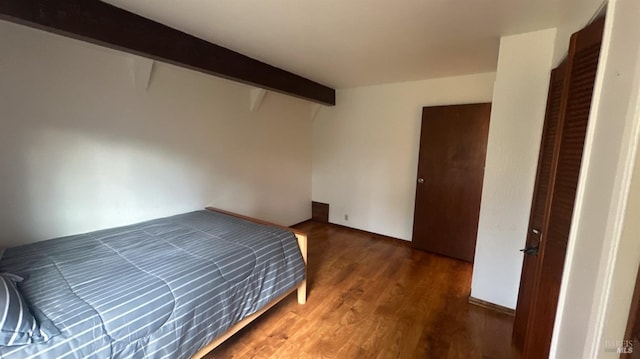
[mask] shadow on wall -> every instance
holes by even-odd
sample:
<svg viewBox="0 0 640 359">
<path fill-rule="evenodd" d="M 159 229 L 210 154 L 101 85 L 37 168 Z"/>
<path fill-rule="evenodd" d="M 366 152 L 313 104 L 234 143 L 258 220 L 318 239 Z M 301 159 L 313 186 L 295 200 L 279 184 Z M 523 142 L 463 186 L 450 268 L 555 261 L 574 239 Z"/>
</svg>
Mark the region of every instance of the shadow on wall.
<svg viewBox="0 0 640 359">
<path fill-rule="evenodd" d="M 0 199 L 4 205 L 0 209 L 0 247 L 13 245 L 116 226 L 198 209 L 211 205 L 285 224 L 289 224 L 306 219 L 303 209 L 310 201 L 310 150 L 300 146 L 306 142 L 295 137 L 295 132 L 310 130 L 310 124 L 299 120 L 300 110 L 307 107 L 277 109 L 283 101 L 276 101 L 259 118 L 248 112 L 245 101 L 249 91 L 234 86 L 219 86 L 218 91 L 227 92 L 216 102 L 231 102 L 209 109 L 212 101 L 200 102 L 207 105 L 194 114 L 173 104 L 147 104 L 131 113 L 117 113 L 118 101 L 111 101 L 108 106 L 85 106 L 80 109 L 53 111 L 19 102 L 23 95 L 14 95 L 15 102 L 4 96 L 0 100 L 0 107 L 7 110 L 8 116 L 3 118 L 0 136 Z M 158 113 L 144 114 L 151 107 Z M 40 94 L 43 99 L 56 94 Z M 94 112 L 102 115 L 89 117 Z"/>
<path fill-rule="evenodd" d="M 310 217 L 311 168 L 309 104 L 305 101 L 269 93 L 258 111 L 249 111 L 250 90 L 247 86 L 162 63 L 155 63 L 148 89 L 137 88 L 132 80 L 129 55 L 14 24 L 0 21 L 0 48 L 9 50 L 0 52 L 0 180 L 0 247 L 111 227 L 202 208 L 211 205 L 285 224 L 295 223 Z"/>
<path fill-rule="evenodd" d="M 179 212 L 203 208 L 212 196 L 210 183 L 217 183 L 223 187 L 232 182 L 238 187 L 243 187 L 241 179 L 222 178 L 214 173 L 233 173 L 227 168 L 215 168 L 204 155 L 192 156 L 167 147 L 106 136 L 44 127 L 15 137 L 13 152 L 18 155 L 3 159 L 3 185 L 1 191 L 5 200 L 0 238 L 1 246 L 7 246 L 130 223 Z M 218 167 L 226 164 L 217 162 Z"/>
</svg>

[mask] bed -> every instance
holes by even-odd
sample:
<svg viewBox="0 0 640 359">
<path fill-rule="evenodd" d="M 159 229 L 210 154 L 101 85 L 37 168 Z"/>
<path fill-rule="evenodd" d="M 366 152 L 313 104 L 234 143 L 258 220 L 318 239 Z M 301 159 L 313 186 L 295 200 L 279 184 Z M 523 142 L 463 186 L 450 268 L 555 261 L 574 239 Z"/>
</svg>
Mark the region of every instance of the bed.
<svg viewBox="0 0 640 359">
<path fill-rule="evenodd" d="M 9 346 L 0 346 L 0 357 L 5 359 L 26 358 L 200 358 L 272 306 L 296 290 L 300 304 L 306 302 L 306 235 L 288 229 L 210 208 L 122 227 L 62 238 L 6 249 L 0 261 L 0 282 L 7 292 L 17 289 L 27 310 L 20 305 L 22 319 L 33 315 L 32 332 L 25 336 L 26 330 L 18 330 L 8 339 L 17 339 Z"/>
</svg>

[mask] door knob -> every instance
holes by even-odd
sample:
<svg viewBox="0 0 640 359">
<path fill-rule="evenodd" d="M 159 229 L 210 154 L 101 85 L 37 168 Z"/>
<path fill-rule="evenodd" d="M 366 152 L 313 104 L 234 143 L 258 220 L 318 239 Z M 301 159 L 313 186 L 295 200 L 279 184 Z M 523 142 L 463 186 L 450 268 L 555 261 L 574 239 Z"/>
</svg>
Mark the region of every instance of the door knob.
<svg viewBox="0 0 640 359">
<path fill-rule="evenodd" d="M 527 247 L 523 249 L 519 250 L 522 252 L 526 255 L 537 255 L 539 250 L 539 246 L 537 245 L 532 247 Z"/>
<path fill-rule="evenodd" d="M 425 183 L 424 182 L 424 179 L 422 178 L 418 178 L 417 182 L 421 184 Z"/>
<path fill-rule="evenodd" d="M 532 228 L 532 233 L 538 235 L 542 234 L 541 233 L 540 230 L 534 228 L 533 230 Z"/>
</svg>

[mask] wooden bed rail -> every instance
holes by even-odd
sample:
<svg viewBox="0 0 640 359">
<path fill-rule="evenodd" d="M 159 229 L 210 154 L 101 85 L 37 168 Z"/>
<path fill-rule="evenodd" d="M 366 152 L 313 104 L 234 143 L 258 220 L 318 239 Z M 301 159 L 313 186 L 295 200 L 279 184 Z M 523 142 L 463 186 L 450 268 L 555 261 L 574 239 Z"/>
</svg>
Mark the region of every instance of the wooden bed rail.
<svg viewBox="0 0 640 359">
<path fill-rule="evenodd" d="M 306 304 L 307 286 L 307 239 L 307 235 L 293 232 L 297 238 L 298 242 L 302 255 L 305 265 L 305 275 L 303 280 L 297 288 L 297 296 L 299 304 Z"/>
<path fill-rule="evenodd" d="M 212 207 L 206 207 L 206 210 L 225 214 L 243 219 L 248 221 L 265 225 L 269 226 L 276 227 L 290 231 L 296 234 L 306 235 L 306 233 L 296 229 L 290 227 L 284 226 L 270 222 L 255 218 L 243 215 L 228 211 Z"/>
</svg>

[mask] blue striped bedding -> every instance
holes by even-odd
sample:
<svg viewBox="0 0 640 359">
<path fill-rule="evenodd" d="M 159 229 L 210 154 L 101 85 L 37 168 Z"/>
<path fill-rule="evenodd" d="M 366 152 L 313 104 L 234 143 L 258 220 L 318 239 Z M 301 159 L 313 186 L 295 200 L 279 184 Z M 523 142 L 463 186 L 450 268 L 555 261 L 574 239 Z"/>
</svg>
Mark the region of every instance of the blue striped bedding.
<svg viewBox="0 0 640 359">
<path fill-rule="evenodd" d="M 128 226 L 51 240 L 7 249 L 0 261 L 0 272 L 8 272 L 25 278 L 18 286 L 28 304 L 40 311 L 54 324 L 60 333 L 46 342 L 0 348 L 0 357 L 8 359 L 43 358 L 188 358 L 234 324 L 300 283 L 304 277 L 304 263 L 295 237 L 291 232 L 250 222 L 212 211 L 198 211 Z"/>
</svg>

